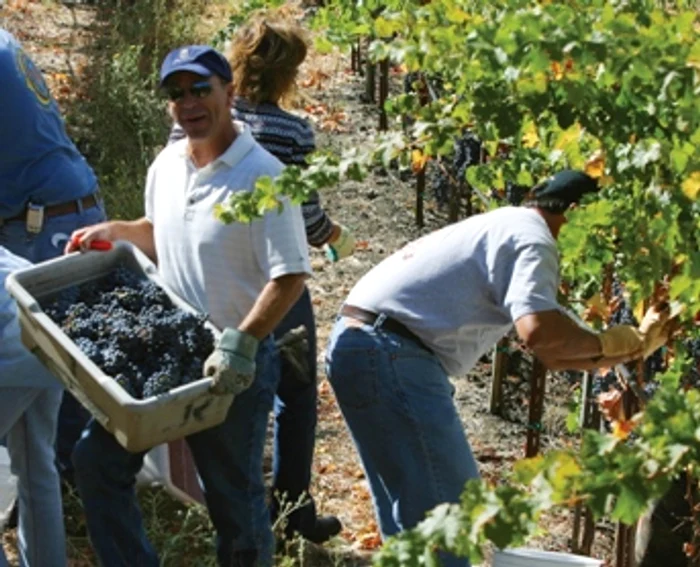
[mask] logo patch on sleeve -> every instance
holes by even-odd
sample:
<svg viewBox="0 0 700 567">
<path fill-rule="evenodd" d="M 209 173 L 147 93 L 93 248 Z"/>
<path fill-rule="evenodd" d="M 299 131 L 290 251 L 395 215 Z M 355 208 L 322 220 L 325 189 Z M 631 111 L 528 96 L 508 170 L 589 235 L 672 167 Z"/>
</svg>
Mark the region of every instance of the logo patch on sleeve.
<svg viewBox="0 0 700 567">
<path fill-rule="evenodd" d="M 24 78 L 27 86 L 35 95 L 39 103 L 43 106 L 49 106 L 53 100 L 49 89 L 40 71 L 29 57 L 23 50 L 19 49 L 16 54 L 16 58 L 17 68 Z"/>
</svg>

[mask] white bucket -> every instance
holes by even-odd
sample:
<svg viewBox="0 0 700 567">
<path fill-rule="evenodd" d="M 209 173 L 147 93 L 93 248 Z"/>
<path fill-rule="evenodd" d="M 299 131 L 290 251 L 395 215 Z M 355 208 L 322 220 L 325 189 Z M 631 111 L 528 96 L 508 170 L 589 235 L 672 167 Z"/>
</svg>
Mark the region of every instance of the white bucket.
<svg viewBox="0 0 700 567">
<path fill-rule="evenodd" d="M 593 558 L 566 553 L 545 551 L 533 549 L 521 548 L 515 549 L 499 550 L 494 553 L 492 567 L 601 567 L 603 562 Z"/>
</svg>

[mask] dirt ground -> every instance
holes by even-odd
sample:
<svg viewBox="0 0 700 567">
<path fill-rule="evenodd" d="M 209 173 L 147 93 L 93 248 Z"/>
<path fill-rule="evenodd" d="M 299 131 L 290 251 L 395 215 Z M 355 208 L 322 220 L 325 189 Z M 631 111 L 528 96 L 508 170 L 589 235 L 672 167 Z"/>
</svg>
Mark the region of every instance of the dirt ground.
<svg viewBox="0 0 700 567">
<path fill-rule="evenodd" d="M 375 171 L 364 183 L 344 183 L 327 191 L 323 196 L 323 204 L 333 218 L 351 228 L 357 239 L 358 246 L 353 256 L 336 264 L 330 264 L 320 250 L 311 250 L 314 278 L 309 283 L 314 303 L 319 335 L 319 421 L 312 492 L 322 513 L 338 515 L 345 528 L 333 547 L 343 552 L 348 564 L 367 565 L 372 552 L 380 543 L 373 517 L 368 489 L 356 452 L 348 436 L 330 387 L 323 374 L 324 348 L 337 311 L 352 286 L 366 271 L 392 252 L 424 233 L 445 225 L 447 215 L 426 195 L 426 226 L 419 230 L 414 219 L 415 188 L 413 179 L 402 181 L 396 172 Z M 84 46 L 90 41 L 94 13 L 90 6 L 23 0 L 8 0 L 0 12 L 1 25 L 16 34 L 47 77 L 51 87 L 63 105 L 70 105 L 71 76 L 80 72 L 85 56 Z M 468 376 L 455 379 L 457 405 L 483 476 L 495 483 L 516 459 L 523 458 L 527 427 L 528 383 L 516 371 L 506 379 L 505 419 L 489 414 L 491 362 L 485 359 Z M 318 146 L 340 149 L 365 144 L 377 130 L 379 112 L 374 105 L 361 102 L 365 79 L 349 71 L 349 57 L 336 55 L 312 56 L 300 80 L 300 102 L 296 110 L 315 123 Z M 565 434 L 564 421 L 572 388 L 563 378 L 553 377 L 548 381 L 542 446 L 545 450 L 572 441 Z M 563 551 L 568 550 L 572 527 L 570 516 L 564 513 L 546 519 L 542 526 L 542 534 L 530 542 L 532 547 Z M 598 526 L 594 556 L 610 561 L 612 525 L 603 523 Z M 305 564 L 331 564 L 321 560 Z M 398 89 L 400 77 L 394 79 Z"/>
</svg>

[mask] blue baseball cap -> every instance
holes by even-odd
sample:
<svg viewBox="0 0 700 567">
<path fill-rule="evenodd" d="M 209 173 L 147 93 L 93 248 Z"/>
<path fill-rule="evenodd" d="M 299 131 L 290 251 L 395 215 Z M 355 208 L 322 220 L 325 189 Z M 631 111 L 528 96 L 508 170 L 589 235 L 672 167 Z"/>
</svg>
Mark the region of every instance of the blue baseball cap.
<svg viewBox="0 0 700 567">
<path fill-rule="evenodd" d="M 230 65 L 224 56 L 212 47 L 205 45 L 191 45 L 177 48 L 171 51 L 164 59 L 160 70 L 160 86 L 162 86 L 168 77 L 177 72 L 186 71 L 205 77 L 216 75 L 222 78 L 227 83 L 232 81 L 232 73 Z"/>
</svg>

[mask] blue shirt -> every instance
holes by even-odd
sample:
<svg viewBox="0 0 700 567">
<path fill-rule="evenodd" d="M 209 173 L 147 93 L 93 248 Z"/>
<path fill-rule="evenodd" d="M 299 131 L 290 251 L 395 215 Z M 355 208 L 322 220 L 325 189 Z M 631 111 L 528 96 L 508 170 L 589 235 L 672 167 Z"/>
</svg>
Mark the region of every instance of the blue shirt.
<svg viewBox="0 0 700 567">
<path fill-rule="evenodd" d="M 60 382 L 43 366 L 41 362 L 24 347 L 21 341 L 21 334 L 18 316 L 18 308 L 15 301 L 9 294 L 5 287 L 5 282 L 9 274 L 16 270 L 31 266 L 29 262 L 11 253 L 0 245 L 0 388 L 15 387 L 61 387 Z"/>
<path fill-rule="evenodd" d="M 0 218 L 10 218 L 22 212 L 28 201 L 40 204 L 49 205 L 83 197 L 94 192 L 96 188 L 96 175 L 67 135 L 59 109 L 40 72 L 11 34 L 0 27 Z"/>
</svg>

